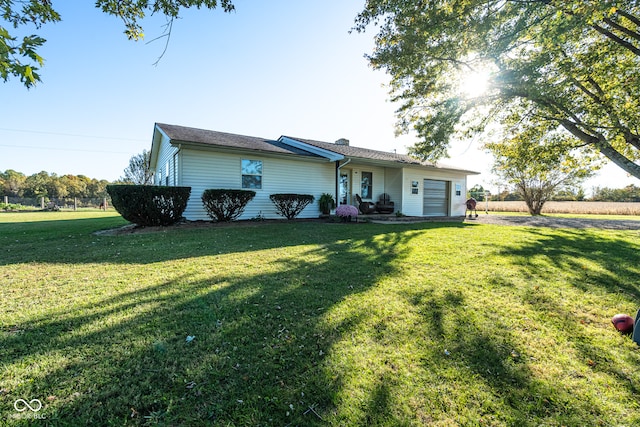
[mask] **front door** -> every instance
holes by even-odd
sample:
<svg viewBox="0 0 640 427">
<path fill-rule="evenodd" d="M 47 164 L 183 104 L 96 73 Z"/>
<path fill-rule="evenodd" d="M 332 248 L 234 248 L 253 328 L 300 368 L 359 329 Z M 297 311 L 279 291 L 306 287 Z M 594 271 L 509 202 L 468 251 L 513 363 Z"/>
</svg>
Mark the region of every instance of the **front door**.
<svg viewBox="0 0 640 427">
<path fill-rule="evenodd" d="M 339 191 L 339 205 L 346 204 L 351 204 L 351 174 L 350 170 L 340 170 Z"/>
</svg>

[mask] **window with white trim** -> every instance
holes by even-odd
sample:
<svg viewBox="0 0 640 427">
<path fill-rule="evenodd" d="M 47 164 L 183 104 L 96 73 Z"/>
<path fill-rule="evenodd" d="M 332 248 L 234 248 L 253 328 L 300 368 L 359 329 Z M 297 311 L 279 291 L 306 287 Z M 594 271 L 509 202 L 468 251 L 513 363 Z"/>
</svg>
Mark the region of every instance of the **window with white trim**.
<svg viewBox="0 0 640 427">
<path fill-rule="evenodd" d="M 262 187 L 263 161 L 259 160 L 252 160 L 242 159 L 241 162 L 242 186 L 243 189 L 261 189 Z"/>
</svg>

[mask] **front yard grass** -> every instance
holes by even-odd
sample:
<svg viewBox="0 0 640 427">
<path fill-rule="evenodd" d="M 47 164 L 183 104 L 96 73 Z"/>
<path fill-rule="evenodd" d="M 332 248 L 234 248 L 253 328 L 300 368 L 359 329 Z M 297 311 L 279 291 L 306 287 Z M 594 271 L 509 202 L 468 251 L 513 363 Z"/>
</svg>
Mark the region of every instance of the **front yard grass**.
<svg viewBox="0 0 640 427">
<path fill-rule="evenodd" d="M 0 425 L 167 425 L 262 426 L 312 425 L 556 426 L 640 426 L 640 349 L 613 329 L 609 319 L 618 312 L 634 315 L 640 304 L 640 232 L 634 231 L 573 230 L 452 223 L 396 224 L 336 224 L 293 222 L 183 229 L 115 236 L 96 235 L 92 232 L 126 223 L 114 214 L 97 212 L 0 214 Z M 40 411 L 16 411 L 16 400 L 41 401 Z"/>
</svg>

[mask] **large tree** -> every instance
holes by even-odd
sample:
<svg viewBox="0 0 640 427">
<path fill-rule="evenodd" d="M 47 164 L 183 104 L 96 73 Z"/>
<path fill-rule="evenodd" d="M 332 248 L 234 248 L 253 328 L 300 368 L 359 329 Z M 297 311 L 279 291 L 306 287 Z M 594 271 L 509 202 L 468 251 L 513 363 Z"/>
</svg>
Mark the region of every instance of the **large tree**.
<svg viewBox="0 0 640 427">
<path fill-rule="evenodd" d="M 371 25 L 377 25 L 376 48 L 369 58 L 373 67 L 390 73 L 392 99 L 399 102 L 399 131 L 415 130 L 420 139 L 411 151 L 420 157 L 433 160 L 445 156 L 450 140 L 462 132 L 477 132 L 493 121 L 500 121 L 509 115 L 503 112 L 514 112 L 534 123 L 551 122 L 574 136 L 582 146 L 593 147 L 631 175 L 640 178 L 640 165 L 636 162 L 640 157 L 640 3 L 636 1 L 518 0 L 368 0 L 363 11 L 356 19 L 355 30 L 362 31 Z M 489 70 L 491 78 L 488 90 L 480 95 L 470 96 L 460 92 L 460 80 L 480 70 Z"/>
<path fill-rule="evenodd" d="M 124 176 L 120 178 L 120 182 L 139 185 L 148 185 L 153 183 L 153 173 L 150 169 L 150 160 L 151 152 L 147 150 L 144 150 L 140 153 L 131 157 L 128 166 L 124 171 Z"/>
<path fill-rule="evenodd" d="M 532 124 L 525 124 L 525 131 L 517 132 L 512 136 L 503 138 L 498 142 L 488 143 L 484 146 L 491 151 L 494 156 L 493 172 L 504 182 L 514 186 L 518 194 L 523 198 L 531 215 L 540 215 L 545 203 L 560 191 L 575 189 L 599 167 L 599 160 L 587 149 L 576 151 L 574 138 L 558 130 Z"/>
<path fill-rule="evenodd" d="M 26 177 L 23 173 L 10 169 L 0 173 L 0 190 L 2 191 L 2 195 L 17 197 L 21 197 L 23 195 L 25 188 Z"/>
<path fill-rule="evenodd" d="M 0 76 L 6 82 L 11 76 L 16 77 L 28 88 L 40 81 L 38 70 L 44 63 L 44 59 L 39 55 L 38 50 L 47 40 L 35 34 L 18 37 L 15 33 L 21 33 L 32 27 L 39 30 L 43 24 L 60 21 L 63 17 L 53 8 L 52 0 L 0 0 Z M 144 33 L 140 22 L 148 14 L 156 14 L 160 13 L 166 16 L 170 24 L 172 20 L 179 17 L 181 9 L 193 7 L 214 9 L 220 4 L 224 11 L 229 12 L 235 9 L 232 0 L 95 0 L 95 6 L 107 14 L 118 17 L 124 22 L 126 35 L 129 39 L 138 40 L 144 37 Z M 170 31 L 171 25 L 166 27 Z"/>
</svg>

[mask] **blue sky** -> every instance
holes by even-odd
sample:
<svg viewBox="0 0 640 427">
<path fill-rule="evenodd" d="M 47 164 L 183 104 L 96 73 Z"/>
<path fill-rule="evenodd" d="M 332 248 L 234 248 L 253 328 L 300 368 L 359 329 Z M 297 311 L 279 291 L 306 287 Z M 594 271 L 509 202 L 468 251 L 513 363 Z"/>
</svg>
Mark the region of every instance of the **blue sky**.
<svg viewBox="0 0 640 427">
<path fill-rule="evenodd" d="M 160 122 L 270 138 L 288 135 L 331 142 L 344 137 L 356 146 L 404 153 L 413 142 L 412 136 L 394 137 L 394 105 L 388 101 L 385 74 L 369 67 L 364 55 L 372 51 L 374 29 L 362 34 L 348 32 L 364 1 L 294 1 L 276 0 L 268 2 L 236 0 L 236 11 L 230 14 L 217 10 L 188 10 L 174 23 L 168 50 L 157 66 L 152 65 L 164 50 L 164 39 L 146 43 L 162 34 L 164 18 L 157 15 L 144 20 L 145 42 L 130 42 L 123 34 L 124 26 L 119 19 L 104 14 L 89 2 L 70 1 L 53 3 L 64 19 L 56 24 L 48 24 L 37 32 L 48 40 L 41 52 L 47 61 L 41 72 L 43 82 L 27 91 L 16 78 L 0 85 L 0 170 L 15 169 L 28 175 L 43 170 L 60 174 L 82 174 L 93 178 L 114 180 L 120 177 L 130 157 L 150 147 L 154 122 Z M 469 178 L 470 186 L 479 183 L 492 189 L 493 178 L 488 175 L 491 159 L 479 150 L 475 141 L 463 141 L 452 146 L 450 158 L 442 163 L 483 172 L 481 176 Z M 638 182 L 612 166 L 584 186 L 620 187 Z"/>
</svg>

